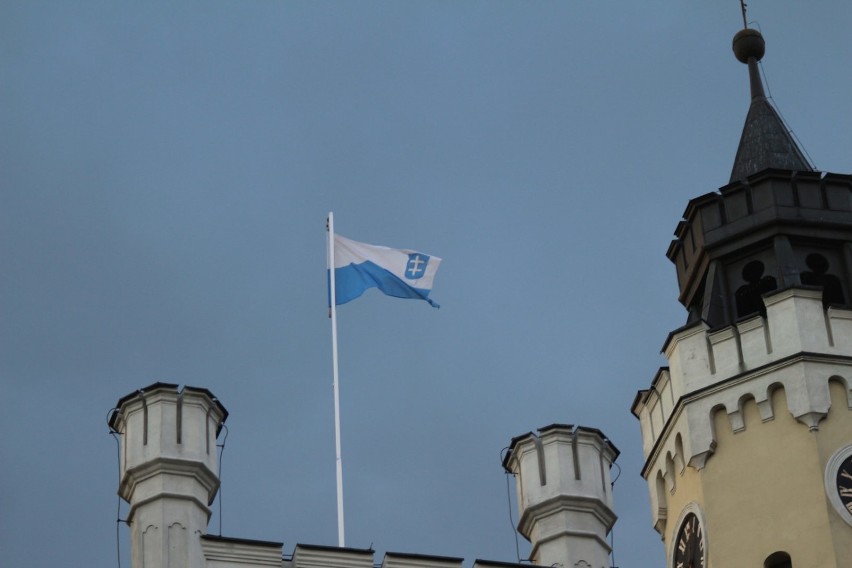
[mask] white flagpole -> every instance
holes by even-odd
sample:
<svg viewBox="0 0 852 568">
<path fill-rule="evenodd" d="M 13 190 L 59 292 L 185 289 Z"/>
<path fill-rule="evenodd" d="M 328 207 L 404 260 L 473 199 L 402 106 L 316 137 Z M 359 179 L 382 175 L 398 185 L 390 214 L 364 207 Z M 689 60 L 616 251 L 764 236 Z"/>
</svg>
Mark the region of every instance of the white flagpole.
<svg viewBox="0 0 852 568">
<path fill-rule="evenodd" d="M 329 311 L 332 328 L 333 385 L 335 426 L 337 501 L 338 525 L 338 547 L 345 547 L 344 530 L 343 497 L 342 464 L 342 457 L 340 435 L 340 415 L 338 357 L 336 305 L 336 298 L 334 260 L 334 235 L 333 212 L 329 212 L 327 223 L 328 257 L 330 306 Z"/>
</svg>

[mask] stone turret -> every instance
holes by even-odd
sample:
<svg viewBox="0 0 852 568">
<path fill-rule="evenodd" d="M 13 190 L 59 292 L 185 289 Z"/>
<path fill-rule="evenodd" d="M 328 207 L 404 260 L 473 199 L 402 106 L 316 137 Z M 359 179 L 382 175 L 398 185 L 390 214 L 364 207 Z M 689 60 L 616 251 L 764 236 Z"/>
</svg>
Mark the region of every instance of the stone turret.
<svg viewBox="0 0 852 568">
<path fill-rule="evenodd" d="M 205 534 L 211 512 L 209 508 L 219 488 L 216 439 L 228 412 L 207 389 L 187 387 L 179 390 L 177 385 L 157 383 L 121 398 L 109 420 L 110 427 L 121 435 L 121 477 L 118 494 L 131 505 L 127 521 L 131 528 L 132 564 L 135 568 L 156 568 L 168 566 L 203 567 L 205 563 L 200 536 Z"/>
<path fill-rule="evenodd" d="M 532 543 L 531 560 L 537 565 L 567 568 L 604 568 L 610 565 L 608 559 L 611 550 L 606 538 L 617 518 L 613 511 L 610 469 L 619 452 L 603 433 L 596 429 L 554 424 L 538 430 L 538 434 L 530 433 L 514 438 L 503 463 L 505 470 L 516 476 L 519 516 L 518 531 Z"/>
</svg>

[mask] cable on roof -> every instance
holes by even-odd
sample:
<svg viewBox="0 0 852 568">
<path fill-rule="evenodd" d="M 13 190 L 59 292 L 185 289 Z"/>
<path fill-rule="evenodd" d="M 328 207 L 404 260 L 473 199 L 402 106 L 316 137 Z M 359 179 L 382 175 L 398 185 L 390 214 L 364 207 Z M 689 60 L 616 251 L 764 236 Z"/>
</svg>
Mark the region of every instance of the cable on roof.
<svg viewBox="0 0 852 568">
<path fill-rule="evenodd" d="M 621 468 L 617 463 L 613 461 L 610 467 L 615 466 L 618 470 L 616 477 L 611 482 L 611 488 L 614 488 L 615 482 L 619 479 L 622 472 Z"/>
<path fill-rule="evenodd" d="M 793 138 L 799 149 L 804 155 L 804 157 L 808 164 L 814 171 L 818 171 L 812 158 L 804 145 L 790 126 L 788 122 L 783 115 L 778 104 L 776 104 L 772 95 L 770 86 L 765 68 L 762 59 L 757 61 L 763 84 L 765 88 L 767 100 L 771 101 L 774 108 L 788 134 Z M 754 25 L 755 28 L 762 33 L 759 22 L 753 21 L 749 23 Z"/>
<path fill-rule="evenodd" d="M 514 477 L 514 474 L 508 471 L 504 471 L 506 477 L 507 497 L 507 503 L 510 525 L 511 526 L 515 541 L 516 555 L 518 564 L 531 561 L 528 559 L 521 559 L 518 535 L 518 532 L 513 519 L 512 512 L 511 490 L 510 489 L 509 476 Z M 500 464 L 504 463 L 506 454 L 510 449 L 510 447 L 504 447 L 500 453 Z"/>
<path fill-rule="evenodd" d="M 614 532 L 615 526 L 614 524 L 610 532 L 610 545 L 611 553 L 610 551 L 611 561 L 611 568 L 618 568 L 615 559 Z M 614 466 L 618 469 L 617 474 L 615 478 L 611 480 L 611 488 L 614 488 L 615 483 L 620 477 L 622 473 L 622 469 L 616 462 L 612 462 L 610 467 Z"/>
<path fill-rule="evenodd" d="M 120 432 L 116 431 L 110 424 L 109 416 L 113 413 L 120 410 L 116 408 L 111 408 L 107 414 L 107 422 L 109 429 L 108 434 L 115 440 L 116 444 L 118 471 L 118 475 L 119 487 L 121 482 L 121 446 L 119 438 Z M 121 568 L 120 532 L 120 524 L 128 522 L 121 518 L 120 509 L 121 511 L 121 497 L 117 493 L 116 531 L 116 545 L 117 567 Z"/>
<path fill-rule="evenodd" d="M 224 430 L 225 434 L 221 444 L 217 444 L 217 448 L 219 448 L 218 467 L 219 488 L 218 493 L 219 523 L 219 536 L 222 536 L 222 494 L 223 490 L 222 473 L 222 459 L 229 430 L 223 421 L 218 424 L 219 428 Z"/>
</svg>

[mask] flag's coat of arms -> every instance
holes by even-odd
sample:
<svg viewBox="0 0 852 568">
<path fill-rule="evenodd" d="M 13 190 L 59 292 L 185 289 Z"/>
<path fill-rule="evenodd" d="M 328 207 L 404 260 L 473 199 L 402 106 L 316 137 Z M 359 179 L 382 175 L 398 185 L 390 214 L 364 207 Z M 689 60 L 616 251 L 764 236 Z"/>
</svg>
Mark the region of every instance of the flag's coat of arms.
<svg viewBox="0 0 852 568">
<path fill-rule="evenodd" d="M 426 274 L 426 270 L 430 257 L 427 255 L 420 253 L 412 253 L 408 255 L 409 258 L 405 273 L 406 279 L 415 280 L 422 278 Z"/>
</svg>

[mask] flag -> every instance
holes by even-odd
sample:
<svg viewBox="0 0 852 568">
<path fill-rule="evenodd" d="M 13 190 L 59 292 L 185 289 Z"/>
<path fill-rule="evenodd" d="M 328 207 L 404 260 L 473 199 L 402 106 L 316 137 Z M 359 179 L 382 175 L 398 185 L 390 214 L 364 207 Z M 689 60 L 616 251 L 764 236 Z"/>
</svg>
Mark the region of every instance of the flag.
<svg viewBox="0 0 852 568">
<path fill-rule="evenodd" d="M 359 297 L 369 288 L 376 287 L 387 295 L 400 298 L 425 300 L 434 307 L 440 307 L 428 297 L 433 285 L 433 280 L 442 259 L 415 251 L 376 246 L 354 241 L 334 234 L 334 261 L 335 303 L 341 305 Z"/>
</svg>

